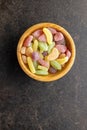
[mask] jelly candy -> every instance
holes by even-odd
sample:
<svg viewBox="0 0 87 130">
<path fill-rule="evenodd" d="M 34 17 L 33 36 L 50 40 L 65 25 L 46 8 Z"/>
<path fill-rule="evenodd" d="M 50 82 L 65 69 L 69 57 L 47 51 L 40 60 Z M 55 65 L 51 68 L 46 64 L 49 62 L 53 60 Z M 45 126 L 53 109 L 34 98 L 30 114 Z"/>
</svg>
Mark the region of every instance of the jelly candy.
<svg viewBox="0 0 87 130">
<path fill-rule="evenodd" d="M 54 74 L 57 72 L 57 69 L 56 69 L 51 66 L 50 67 L 48 71 L 49 73 Z"/>
<path fill-rule="evenodd" d="M 40 29 L 37 30 L 33 33 L 31 34 L 36 38 L 37 38 L 44 32 Z"/>
<path fill-rule="evenodd" d="M 71 57 L 71 53 L 67 48 L 66 54 L 69 59 Z"/>
<path fill-rule="evenodd" d="M 33 63 L 36 70 L 38 66 L 38 65 L 37 61 L 34 60 Z"/>
<path fill-rule="evenodd" d="M 57 58 L 58 63 L 62 65 L 66 63 L 68 61 L 68 57 L 66 55 L 66 57 L 58 59 Z"/>
<path fill-rule="evenodd" d="M 62 68 L 60 64 L 55 60 L 53 61 L 50 62 L 50 63 L 52 67 L 58 70 L 61 70 Z"/>
<path fill-rule="evenodd" d="M 25 55 L 22 55 L 22 59 L 25 64 L 27 63 L 27 60 Z"/>
<path fill-rule="evenodd" d="M 48 28 L 51 32 L 53 35 L 57 33 L 56 29 L 49 27 Z"/>
<path fill-rule="evenodd" d="M 32 47 L 28 47 L 27 49 L 26 47 L 26 53 L 25 51 L 26 56 L 30 56 L 31 55 L 33 51 Z"/>
<path fill-rule="evenodd" d="M 26 49 L 27 48 L 23 46 L 21 49 L 21 54 L 25 54 Z"/>
<path fill-rule="evenodd" d="M 63 53 L 66 52 L 67 48 L 65 45 L 56 45 L 56 47 L 59 51 L 59 52 Z"/>
<path fill-rule="evenodd" d="M 25 39 L 25 40 L 23 44 L 25 47 L 29 47 L 30 46 L 33 39 L 33 36 L 31 35 L 29 36 Z"/>
<path fill-rule="evenodd" d="M 40 58 L 38 61 L 40 65 L 41 63 L 41 65 L 46 67 L 49 68 L 49 62 L 46 61 Z"/>
<path fill-rule="evenodd" d="M 55 45 L 55 42 L 51 42 L 53 43 L 49 45 L 48 48 L 48 52 L 49 54 Z"/>
<path fill-rule="evenodd" d="M 54 36 L 54 41 L 59 41 L 63 39 L 64 37 L 62 33 L 61 32 L 57 32 Z"/>
<path fill-rule="evenodd" d="M 34 73 L 36 72 L 35 69 L 33 62 L 31 57 L 27 57 L 27 60 L 28 66 L 31 72 Z"/>
<path fill-rule="evenodd" d="M 59 44 L 66 45 L 66 42 L 64 37 L 62 40 L 54 42 L 56 43 L 57 46 Z"/>
<path fill-rule="evenodd" d="M 40 70 L 36 70 L 36 73 L 34 74 L 41 75 L 48 75 L 48 71 Z"/>
<path fill-rule="evenodd" d="M 39 44 L 38 45 L 41 51 L 41 52 L 49 50 L 48 49 L 48 47 L 46 43 L 44 42 L 39 42 Z"/>
<path fill-rule="evenodd" d="M 38 65 L 38 69 L 46 71 L 48 71 L 48 68 L 40 65 Z"/>
<path fill-rule="evenodd" d="M 58 58 L 61 59 L 59 58 L 63 58 L 67 55 L 65 53 L 61 53 Z"/>
<path fill-rule="evenodd" d="M 33 45 L 32 44 L 33 51 L 37 51 L 38 47 L 38 42 L 35 38 Z"/>
<path fill-rule="evenodd" d="M 48 44 L 52 44 L 53 38 L 52 34 L 50 30 L 46 28 L 43 28 L 43 31 L 46 37 L 47 41 Z"/>
<path fill-rule="evenodd" d="M 46 38 L 45 34 L 43 34 L 39 36 L 38 40 L 44 42 L 46 42 Z"/>
<path fill-rule="evenodd" d="M 32 59 L 36 61 L 40 58 L 39 53 L 37 52 L 33 52 L 32 55 Z"/>
<path fill-rule="evenodd" d="M 59 54 L 59 50 L 58 52 L 57 48 L 54 47 L 51 52 L 47 57 L 47 60 L 49 61 L 56 60 L 54 59 L 58 58 Z"/>
<path fill-rule="evenodd" d="M 23 60 L 23 63 L 27 65 L 28 63 L 28 67 L 31 72 L 36 74 L 39 75 L 43 75 L 54 74 L 58 72 L 58 70 L 61 70 L 65 65 L 68 61 L 71 56 L 71 53 L 67 47 L 66 40 L 64 36 L 61 32 L 58 32 L 55 28 L 51 27 L 45 27 L 41 29 L 39 29 L 35 31 L 25 39 L 22 46 L 20 51 L 22 60 Z"/>
</svg>

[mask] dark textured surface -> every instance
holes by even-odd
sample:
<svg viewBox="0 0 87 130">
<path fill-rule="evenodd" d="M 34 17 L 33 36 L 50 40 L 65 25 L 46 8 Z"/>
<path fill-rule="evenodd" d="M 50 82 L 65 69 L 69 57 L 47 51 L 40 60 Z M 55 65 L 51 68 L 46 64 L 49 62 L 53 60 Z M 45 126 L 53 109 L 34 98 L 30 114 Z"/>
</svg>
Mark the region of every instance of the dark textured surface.
<svg viewBox="0 0 87 130">
<path fill-rule="evenodd" d="M 0 0 L 0 130 L 87 130 L 87 68 L 87 10 L 87 0 L 29 0 Z M 62 26 L 68 30 L 74 39 L 75 41 L 77 52 L 75 63 L 70 72 L 63 78 L 57 81 L 49 83 L 45 83 L 36 81 L 26 76 L 19 66 L 16 56 L 16 49 L 17 43 L 20 37 L 25 30 L 32 25 L 41 22 L 46 22 L 44 21 L 52 22 L 56 23 Z"/>
</svg>

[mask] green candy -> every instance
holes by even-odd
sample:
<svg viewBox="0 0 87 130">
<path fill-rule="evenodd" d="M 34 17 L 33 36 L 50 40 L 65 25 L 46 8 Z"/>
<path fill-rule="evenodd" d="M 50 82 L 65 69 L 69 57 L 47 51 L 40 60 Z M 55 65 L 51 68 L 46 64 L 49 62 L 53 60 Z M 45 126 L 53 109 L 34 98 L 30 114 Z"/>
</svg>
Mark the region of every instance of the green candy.
<svg viewBox="0 0 87 130">
<path fill-rule="evenodd" d="M 38 65 L 38 69 L 45 71 L 48 71 L 48 68 L 44 67 L 45 66 Z"/>
<path fill-rule="evenodd" d="M 41 52 L 46 51 L 48 51 L 48 48 L 47 43 L 43 42 L 39 42 L 38 46 L 39 46 Z"/>
<path fill-rule="evenodd" d="M 34 73 L 38 75 L 44 75 L 42 76 L 48 75 L 48 71 L 40 70 L 38 70 Z"/>
<path fill-rule="evenodd" d="M 37 61 L 33 61 L 33 63 L 36 70 L 38 66 L 38 65 Z"/>
<path fill-rule="evenodd" d="M 55 45 L 55 42 L 51 42 L 53 43 L 49 45 L 48 48 L 48 52 L 49 54 Z"/>
<path fill-rule="evenodd" d="M 60 64 L 56 61 L 54 60 L 55 61 L 51 61 L 50 63 L 52 67 L 58 70 L 61 70 L 62 68 Z"/>
</svg>

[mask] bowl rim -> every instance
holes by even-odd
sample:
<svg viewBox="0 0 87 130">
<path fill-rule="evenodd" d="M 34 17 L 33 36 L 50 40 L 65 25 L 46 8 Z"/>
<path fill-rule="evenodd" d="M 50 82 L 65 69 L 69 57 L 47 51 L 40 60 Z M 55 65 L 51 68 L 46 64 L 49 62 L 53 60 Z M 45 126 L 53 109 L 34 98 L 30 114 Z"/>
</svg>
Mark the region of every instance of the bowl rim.
<svg viewBox="0 0 87 130">
<path fill-rule="evenodd" d="M 57 24 L 48 22 L 42 22 L 44 23 L 39 23 L 34 25 L 30 27 L 23 33 L 18 42 L 17 49 L 17 58 L 20 66 L 25 73 L 30 77 L 36 80 L 46 82 L 54 81 L 59 79 L 66 75 L 70 70 L 73 65 L 75 60 L 76 52 L 75 44 L 72 37 L 71 36 L 67 30 L 61 26 Z M 72 47 L 71 50 L 72 48 L 72 54 L 68 62 L 68 64 L 64 69 L 63 71 L 58 74 L 50 74 L 46 76 L 41 76 L 34 74 L 31 72 L 29 70 L 25 65 L 22 60 L 21 56 L 20 49 L 22 46 L 24 39 L 34 31 L 38 29 L 42 28 L 45 27 L 52 27 L 58 30 L 59 31 L 61 31 L 68 39 L 69 40 Z M 48 77 L 49 75 L 49 79 Z"/>
</svg>

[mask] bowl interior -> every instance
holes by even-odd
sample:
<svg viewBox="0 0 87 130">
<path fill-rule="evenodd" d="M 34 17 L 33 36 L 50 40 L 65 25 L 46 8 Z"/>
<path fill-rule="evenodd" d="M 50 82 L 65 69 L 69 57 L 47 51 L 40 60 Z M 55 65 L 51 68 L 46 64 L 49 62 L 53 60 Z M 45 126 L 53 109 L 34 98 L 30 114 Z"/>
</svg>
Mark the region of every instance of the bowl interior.
<svg viewBox="0 0 87 130">
<path fill-rule="evenodd" d="M 71 68 L 74 62 L 75 58 L 75 45 L 73 40 L 69 33 L 62 27 L 58 25 L 51 23 L 42 23 L 34 25 L 25 31 L 21 37 L 18 43 L 17 50 L 17 55 L 18 61 L 21 67 L 26 74 L 32 78 L 40 81 L 46 81 L 44 82 L 56 80 L 64 76 Z M 27 36 L 28 36 L 33 32 L 38 29 L 42 28 L 45 27 L 50 27 L 54 28 L 59 31 L 63 33 L 64 37 L 65 37 L 67 46 L 71 52 L 71 56 L 69 60 L 65 65 L 65 66 L 62 70 L 57 72 L 58 73 L 52 74 L 50 74 L 46 76 L 41 76 L 31 73 L 27 67 L 23 62 L 22 60 L 20 51 L 24 41 Z"/>
</svg>

